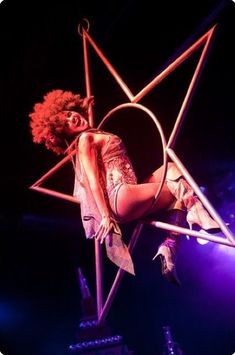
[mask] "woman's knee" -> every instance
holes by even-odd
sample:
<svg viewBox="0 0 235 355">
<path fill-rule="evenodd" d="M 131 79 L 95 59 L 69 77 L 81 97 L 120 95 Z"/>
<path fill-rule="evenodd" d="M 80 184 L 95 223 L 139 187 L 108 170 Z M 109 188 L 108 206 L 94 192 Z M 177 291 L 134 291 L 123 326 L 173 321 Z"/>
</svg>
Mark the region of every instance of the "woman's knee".
<svg viewBox="0 0 235 355">
<path fill-rule="evenodd" d="M 167 169 L 167 173 L 166 178 L 170 180 L 177 180 L 181 175 L 182 177 L 182 174 L 178 167 L 177 166 L 174 162 L 169 162 L 168 165 Z"/>
<path fill-rule="evenodd" d="M 167 165 L 167 172 L 166 177 L 171 180 L 175 180 L 182 175 L 181 173 L 174 162 L 168 162 Z M 146 182 L 156 183 L 160 183 L 164 170 L 164 166 L 162 164 L 162 166 L 155 170 L 145 181 Z"/>
</svg>

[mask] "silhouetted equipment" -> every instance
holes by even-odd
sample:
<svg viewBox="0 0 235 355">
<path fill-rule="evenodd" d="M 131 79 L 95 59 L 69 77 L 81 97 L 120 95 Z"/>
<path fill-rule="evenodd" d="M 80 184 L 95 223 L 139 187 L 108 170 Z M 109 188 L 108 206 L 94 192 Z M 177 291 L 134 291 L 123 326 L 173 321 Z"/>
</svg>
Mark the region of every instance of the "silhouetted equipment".
<svg viewBox="0 0 235 355">
<path fill-rule="evenodd" d="M 82 272 L 81 268 L 78 268 L 78 277 L 81 295 L 81 300 L 82 316 L 80 320 L 79 327 L 76 337 L 77 343 L 69 346 L 69 352 L 72 354 L 101 355 L 133 355 L 133 352 L 128 351 L 127 346 L 124 344 L 122 336 L 118 335 L 114 335 L 112 330 L 104 321 L 101 325 L 97 320 L 97 313 L 95 300 L 92 296 L 86 279 Z"/>
<path fill-rule="evenodd" d="M 165 340 L 164 348 L 163 353 L 163 355 L 183 355 L 183 353 L 178 344 L 175 342 L 174 341 L 172 337 L 170 327 L 168 326 L 164 326 L 163 329 Z"/>
<path fill-rule="evenodd" d="M 88 286 L 87 281 L 82 272 L 81 268 L 77 268 L 78 273 L 78 277 L 81 295 L 81 304 L 82 310 L 83 320 L 87 320 L 91 318 L 94 319 L 97 317 L 96 303 L 94 298 L 92 296 L 90 290 Z"/>
</svg>

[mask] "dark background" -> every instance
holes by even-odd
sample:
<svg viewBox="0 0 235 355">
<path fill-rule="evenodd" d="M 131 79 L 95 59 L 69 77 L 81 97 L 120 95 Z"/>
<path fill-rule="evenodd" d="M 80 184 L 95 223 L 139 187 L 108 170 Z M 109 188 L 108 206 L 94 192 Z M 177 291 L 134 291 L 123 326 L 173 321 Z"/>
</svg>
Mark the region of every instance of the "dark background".
<svg viewBox="0 0 235 355">
<path fill-rule="evenodd" d="M 82 41 L 77 32 L 77 24 L 84 16 L 90 20 L 90 34 L 135 94 L 183 51 L 217 22 L 217 27 L 212 47 L 175 146 L 177 154 L 199 185 L 203 187 L 213 205 L 234 232 L 235 198 L 234 120 L 234 82 L 235 76 L 234 33 L 235 5 L 233 1 L 157 2 L 132 0 L 85 2 L 71 0 L 66 2 L 44 1 L 33 2 L 4 0 L 0 5 L 0 65 L 1 174 L 0 235 L 0 350 L 5 355 L 67 355 L 68 346 L 77 342 L 75 337 L 82 311 L 80 291 L 77 276 L 77 268 L 81 267 L 87 279 L 91 292 L 95 296 L 94 242 L 85 240 L 79 214 L 79 206 L 31 191 L 29 187 L 60 159 L 32 142 L 28 122 L 28 114 L 47 91 L 59 88 L 85 94 Z M 162 326 L 170 325 L 173 336 L 186 355 L 231 355 L 235 350 L 235 307 L 234 249 L 211 243 L 202 246 L 194 240 L 183 238 L 178 260 L 178 270 L 182 283 L 181 289 L 169 284 L 161 276 L 159 263 L 152 260 L 162 236 L 161 232 L 145 227 L 133 255 L 136 271 L 136 277 L 125 275 L 107 319 L 115 334 L 121 334 L 129 348 L 137 355 L 161 355 L 164 342 Z M 161 144 L 153 126 L 144 116 L 127 111 L 111 121 L 108 128 L 121 134 L 127 145 L 139 178 L 143 178 L 162 162 Z M 141 102 L 151 109 L 159 119 L 167 137 L 170 132 L 198 58 L 196 52 Z M 95 120 L 97 125 L 108 110 L 120 103 L 129 101 L 91 50 L 92 89 L 95 96 Z M 66 167 L 50 183 L 71 194 L 73 182 L 71 167 Z M 105 257 L 104 262 L 104 291 L 106 295 L 116 269 Z M 122 231 L 127 242 L 133 225 L 124 225 Z"/>
</svg>

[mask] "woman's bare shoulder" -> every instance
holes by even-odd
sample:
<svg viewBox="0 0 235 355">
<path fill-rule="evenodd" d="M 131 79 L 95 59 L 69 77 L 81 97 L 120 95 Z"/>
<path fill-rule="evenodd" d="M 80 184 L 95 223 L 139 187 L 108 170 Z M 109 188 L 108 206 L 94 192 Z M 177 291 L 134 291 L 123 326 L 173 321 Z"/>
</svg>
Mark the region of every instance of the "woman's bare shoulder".
<svg viewBox="0 0 235 355">
<path fill-rule="evenodd" d="M 79 138 L 79 142 L 84 141 L 89 141 L 94 140 L 95 136 L 95 133 L 91 131 L 87 130 L 89 131 L 85 131 L 81 133 Z"/>
<path fill-rule="evenodd" d="M 83 131 L 79 138 L 78 143 L 79 148 L 81 149 L 88 146 L 89 145 L 100 145 L 98 146 L 105 144 L 109 139 L 110 134 L 105 132 L 95 131 Z"/>
<path fill-rule="evenodd" d="M 89 146 L 93 145 L 95 140 L 94 133 L 89 131 L 85 131 L 81 133 L 78 140 L 78 148 L 80 152 L 80 153 L 85 149 L 89 148 Z"/>
</svg>

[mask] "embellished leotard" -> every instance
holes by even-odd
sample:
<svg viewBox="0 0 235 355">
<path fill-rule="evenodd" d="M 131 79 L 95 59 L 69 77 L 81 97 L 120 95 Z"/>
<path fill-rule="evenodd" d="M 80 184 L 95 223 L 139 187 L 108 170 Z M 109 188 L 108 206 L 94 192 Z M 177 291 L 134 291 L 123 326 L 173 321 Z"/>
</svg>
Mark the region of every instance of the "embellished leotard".
<svg viewBox="0 0 235 355">
<path fill-rule="evenodd" d="M 121 185 L 126 183 L 131 184 L 136 184 L 137 180 L 130 160 L 125 147 L 122 141 L 118 136 L 100 131 L 95 132 L 108 135 L 108 140 L 104 147 L 103 147 L 97 151 L 97 158 L 99 173 L 99 178 L 101 186 L 102 186 L 106 201 L 109 205 L 113 213 L 114 217 L 118 220 L 118 215 L 116 203 L 118 191 Z M 86 174 L 78 155 L 77 154 L 76 165 L 76 169 L 74 189 L 74 196 L 80 200 L 82 220 L 87 238 L 92 238 L 100 223 L 101 217 L 92 194 Z"/>
<path fill-rule="evenodd" d="M 104 171 L 105 175 L 101 181 L 102 186 L 104 191 L 106 191 L 110 206 L 114 215 L 117 220 L 119 219 L 117 208 L 117 195 L 120 188 L 122 184 L 136 184 L 137 182 L 136 176 L 122 140 L 116 135 L 109 135 L 107 144 L 105 146 L 101 151 L 98 161 L 100 171 Z"/>
<path fill-rule="evenodd" d="M 136 184 L 137 182 L 136 176 L 122 140 L 118 136 L 101 131 L 95 131 L 96 134 L 108 134 L 108 140 L 104 147 L 101 148 L 97 147 L 97 159 L 99 174 L 99 180 L 102 187 L 107 204 L 109 205 L 115 219 L 118 220 L 118 215 L 116 205 L 118 191 L 122 184 Z M 74 195 L 80 202 L 81 213 L 82 221 L 85 232 L 87 238 L 93 238 L 95 235 L 98 229 L 102 219 L 91 190 L 86 173 L 78 154 L 77 153 L 76 160 L 75 174 Z M 120 267 L 133 274 L 134 273 L 133 264 L 127 247 L 123 242 L 120 234 L 113 233 L 111 239 L 105 239 L 106 250 L 109 258 Z"/>
</svg>

